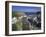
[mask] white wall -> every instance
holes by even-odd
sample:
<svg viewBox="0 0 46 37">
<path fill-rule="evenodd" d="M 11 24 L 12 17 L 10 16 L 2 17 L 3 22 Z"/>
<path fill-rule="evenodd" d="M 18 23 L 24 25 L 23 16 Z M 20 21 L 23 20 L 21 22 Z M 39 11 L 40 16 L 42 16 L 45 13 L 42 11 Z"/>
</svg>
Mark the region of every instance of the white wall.
<svg viewBox="0 0 46 37">
<path fill-rule="evenodd" d="M 15 36 L 5 36 L 5 2 L 6 0 L 0 0 L 0 37 L 15 37 Z M 16 36 L 16 37 L 46 37 L 46 34 L 36 34 L 36 35 L 24 35 L 22 36 L 22 35 L 21 36 Z M 16 0 L 16 1 L 27 1 L 27 2 L 43 2 L 43 3 L 46 3 L 46 0 Z M 45 14 L 46 14 L 46 11 Z M 46 28 L 45 31 L 46 31 Z M 45 18 L 46 19 L 46 17 Z M 11 0 L 12 1 L 12 0 Z M 15 1 L 15 0 L 14 1 Z M 45 4 L 46 5 L 46 4 Z M 46 15 L 45 15 L 46 16 Z M 46 24 L 46 23 L 45 24 Z M 45 25 L 46 26 L 46 25 Z M 46 32 L 45 32 L 46 33 Z"/>
</svg>

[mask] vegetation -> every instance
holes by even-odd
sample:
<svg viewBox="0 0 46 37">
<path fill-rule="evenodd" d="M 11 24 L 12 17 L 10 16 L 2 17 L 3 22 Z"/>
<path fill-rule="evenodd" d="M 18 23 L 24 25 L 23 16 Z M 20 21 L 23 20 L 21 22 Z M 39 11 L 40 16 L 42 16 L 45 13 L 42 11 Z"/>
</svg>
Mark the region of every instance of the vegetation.
<svg viewBox="0 0 46 37">
<path fill-rule="evenodd" d="M 16 17 L 17 18 L 17 22 L 16 23 L 12 24 L 12 29 L 13 31 L 19 31 L 19 30 L 30 30 L 31 28 L 29 27 L 29 22 L 32 27 L 32 30 L 35 30 L 35 29 L 41 29 L 41 17 L 40 16 L 42 15 L 40 14 L 40 12 L 37 13 L 24 13 L 24 12 L 20 12 L 20 11 L 18 12 L 17 10 L 16 12 L 12 12 L 12 18 Z M 24 16 L 22 19 L 21 18 L 19 19 L 19 17 L 23 16 L 28 14 L 28 16 L 25 18 Z M 33 14 L 33 16 L 29 16 L 29 14 Z M 34 21 L 34 18 L 37 17 L 35 20 L 37 21 Z M 39 14 L 41 15 L 39 16 Z M 30 17 L 29 19 L 28 17 Z M 31 21 L 31 20 L 33 20 Z M 38 27 L 38 26 L 40 26 Z M 39 16 L 39 17 L 38 16 Z M 23 19 L 24 18 L 24 19 Z M 28 19 L 27 18 L 28 18 Z M 31 18 L 32 18 L 32 19 Z M 37 23 L 38 22 L 38 23 Z"/>
</svg>

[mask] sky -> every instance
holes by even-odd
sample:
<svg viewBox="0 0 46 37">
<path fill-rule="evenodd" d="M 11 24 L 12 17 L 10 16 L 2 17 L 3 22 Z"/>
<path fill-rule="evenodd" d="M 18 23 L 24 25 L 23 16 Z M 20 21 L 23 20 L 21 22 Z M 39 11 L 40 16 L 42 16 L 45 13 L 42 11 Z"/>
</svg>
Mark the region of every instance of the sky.
<svg viewBox="0 0 46 37">
<path fill-rule="evenodd" d="M 33 7 L 29 6 L 31 7 L 25 6 L 12 6 L 12 11 L 18 11 L 29 12 L 36 12 L 41 11 L 41 7 Z"/>
</svg>

